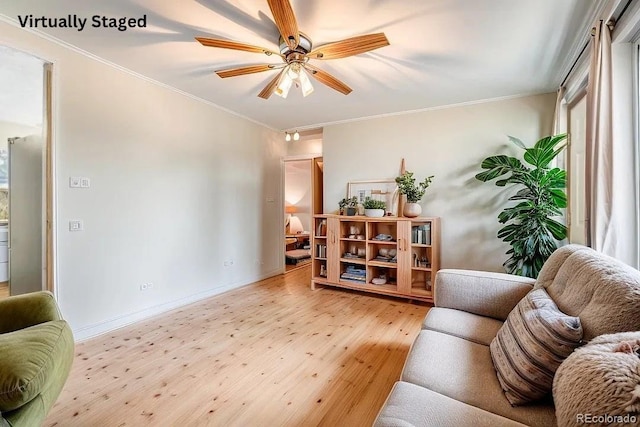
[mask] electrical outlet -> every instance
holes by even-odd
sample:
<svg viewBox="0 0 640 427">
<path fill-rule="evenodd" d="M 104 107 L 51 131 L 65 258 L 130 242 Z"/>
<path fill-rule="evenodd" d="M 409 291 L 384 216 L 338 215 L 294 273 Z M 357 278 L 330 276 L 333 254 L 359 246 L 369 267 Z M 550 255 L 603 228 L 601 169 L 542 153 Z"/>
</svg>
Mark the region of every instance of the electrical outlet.
<svg viewBox="0 0 640 427">
<path fill-rule="evenodd" d="M 140 283 L 139 289 L 140 291 L 144 291 L 148 290 L 153 289 L 153 283 L 142 283 L 141 285 Z"/>
<path fill-rule="evenodd" d="M 80 188 L 81 186 L 81 178 L 79 177 L 70 177 L 69 180 L 69 187 L 72 188 Z"/>
<path fill-rule="evenodd" d="M 80 187 L 83 188 L 89 188 L 90 186 L 90 178 L 86 177 L 80 177 Z"/>
<path fill-rule="evenodd" d="M 233 259 L 226 259 L 224 262 L 224 266 L 227 267 L 232 266 L 234 263 Z"/>
</svg>

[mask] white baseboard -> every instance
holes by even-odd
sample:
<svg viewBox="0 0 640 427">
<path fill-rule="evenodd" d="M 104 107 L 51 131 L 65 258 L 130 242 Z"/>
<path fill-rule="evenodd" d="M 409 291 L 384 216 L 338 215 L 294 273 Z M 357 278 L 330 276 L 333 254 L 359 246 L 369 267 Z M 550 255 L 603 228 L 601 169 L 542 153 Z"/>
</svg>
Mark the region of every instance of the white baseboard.
<svg viewBox="0 0 640 427">
<path fill-rule="evenodd" d="M 201 292 L 176 300 L 151 307 L 135 312 L 120 316 L 104 321 L 73 330 L 74 338 L 76 342 L 83 341 L 149 318 L 186 305 L 235 289 L 278 275 L 283 273 L 280 269 L 276 269 L 249 280 L 235 283 L 227 285 Z"/>
</svg>

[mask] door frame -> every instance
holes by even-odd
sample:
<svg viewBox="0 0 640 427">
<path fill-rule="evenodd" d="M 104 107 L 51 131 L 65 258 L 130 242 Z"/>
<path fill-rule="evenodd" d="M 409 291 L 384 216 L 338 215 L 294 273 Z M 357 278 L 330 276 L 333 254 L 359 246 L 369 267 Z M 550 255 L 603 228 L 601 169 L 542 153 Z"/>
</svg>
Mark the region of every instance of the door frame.
<svg viewBox="0 0 640 427">
<path fill-rule="evenodd" d="M 281 177 L 280 220 L 281 224 L 280 229 L 281 250 L 277 251 L 280 253 L 279 262 L 282 274 L 286 273 L 285 257 L 284 250 L 286 241 L 285 224 L 285 166 L 287 162 L 291 161 L 310 160 L 310 174 L 311 180 L 310 184 L 312 193 L 311 197 L 312 201 L 311 212 L 311 224 L 313 224 L 313 216 L 318 213 L 322 213 L 323 207 L 321 203 L 318 207 L 318 197 L 323 198 L 324 193 L 323 186 L 323 181 L 320 190 L 322 194 L 315 193 L 318 189 L 314 183 L 315 174 L 314 173 L 315 162 L 323 158 L 322 154 L 307 154 L 287 156 L 283 156 L 280 160 Z M 311 235 L 313 235 L 313 230 L 309 230 Z"/>
<path fill-rule="evenodd" d="M 41 288 L 50 292 L 58 299 L 57 278 L 57 263 L 56 244 L 57 240 L 56 209 L 55 157 L 54 136 L 55 128 L 53 124 L 56 114 L 53 100 L 56 90 L 54 70 L 54 62 L 39 55 L 17 47 L 8 42 L 2 42 L 2 45 L 8 48 L 39 59 L 43 64 L 43 109 L 42 138 L 44 146 L 44 169 L 43 174 L 45 178 L 43 201 L 43 220 L 44 262 L 46 271 Z"/>
<path fill-rule="evenodd" d="M 53 88 L 53 63 L 45 61 L 43 65 L 44 91 L 43 101 L 44 105 L 43 135 L 43 139 L 45 146 L 45 243 L 45 264 L 46 268 L 45 289 L 50 292 L 56 294 L 55 281 L 55 247 L 54 196 L 54 186 L 53 171 L 54 167 L 53 150 L 53 104 L 52 100 Z"/>
</svg>

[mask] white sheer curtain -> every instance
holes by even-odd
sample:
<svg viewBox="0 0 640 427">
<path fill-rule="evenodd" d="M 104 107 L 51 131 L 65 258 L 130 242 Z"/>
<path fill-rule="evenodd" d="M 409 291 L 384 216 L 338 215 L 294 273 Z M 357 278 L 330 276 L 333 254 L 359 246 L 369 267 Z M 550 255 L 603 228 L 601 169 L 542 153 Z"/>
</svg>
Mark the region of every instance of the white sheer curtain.
<svg viewBox="0 0 640 427">
<path fill-rule="evenodd" d="M 593 248 L 635 266 L 637 261 L 635 246 L 637 237 L 633 209 L 629 206 L 630 201 L 635 200 L 635 188 L 632 170 L 634 155 L 633 142 L 624 137 L 616 137 L 614 133 L 614 119 L 615 115 L 612 74 L 611 28 L 601 21 L 597 26 L 591 42 L 591 59 L 587 91 L 586 174 L 587 243 Z"/>
</svg>

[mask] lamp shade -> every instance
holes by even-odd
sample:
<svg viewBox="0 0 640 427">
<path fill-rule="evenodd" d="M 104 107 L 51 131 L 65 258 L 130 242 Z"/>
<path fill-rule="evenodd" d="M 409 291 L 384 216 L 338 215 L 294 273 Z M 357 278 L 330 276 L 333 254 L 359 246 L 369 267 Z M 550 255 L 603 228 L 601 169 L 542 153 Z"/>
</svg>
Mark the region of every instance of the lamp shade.
<svg viewBox="0 0 640 427">
<path fill-rule="evenodd" d="M 297 210 L 295 205 L 287 205 L 285 208 L 285 213 L 290 214 L 296 213 Z"/>
<path fill-rule="evenodd" d="M 303 232 L 304 230 L 302 224 L 300 220 L 297 216 L 291 216 L 289 224 L 289 232 L 292 234 L 298 234 Z"/>
</svg>

